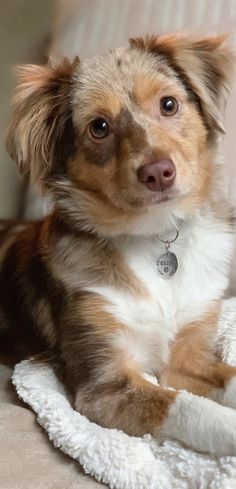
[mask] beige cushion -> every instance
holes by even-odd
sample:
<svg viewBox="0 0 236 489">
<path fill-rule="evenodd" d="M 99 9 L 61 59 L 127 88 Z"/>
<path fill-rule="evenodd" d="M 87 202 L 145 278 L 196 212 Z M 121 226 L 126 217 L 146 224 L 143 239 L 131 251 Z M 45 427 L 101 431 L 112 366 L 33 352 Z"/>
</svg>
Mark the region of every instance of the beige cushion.
<svg viewBox="0 0 236 489">
<path fill-rule="evenodd" d="M 1 364 L 0 367 L 0 489 L 98 489 L 106 486 L 95 482 L 92 478 L 85 476 L 78 463 L 69 457 L 64 455 L 50 443 L 46 434 L 37 423 L 35 414 L 25 405 L 19 401 L 10 380 L 12 369 Z"/>
</svg>

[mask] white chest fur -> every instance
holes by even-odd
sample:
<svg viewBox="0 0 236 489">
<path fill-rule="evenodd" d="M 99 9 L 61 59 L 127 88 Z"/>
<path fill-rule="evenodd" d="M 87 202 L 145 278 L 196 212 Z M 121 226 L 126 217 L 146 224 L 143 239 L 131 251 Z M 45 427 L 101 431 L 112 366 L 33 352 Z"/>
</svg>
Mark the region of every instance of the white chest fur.
<svg viewBox="0 0 236 489">
<path fill-rule="evenodd" d="M 125 262 L 149 292 L 149 299 L 135 298 L 131 295 L 111 287 L 94 287 L 90 289 L 106 298 L 110 304 L 105 309 L 113 314 L 118 320 L 127 326 L 125 333 L 116 338 L 117 344 L 128 351 L 140 365 L 143 370 L 148 371 L 158 370 L 162 364 L 168 360 L 168 344 L 174 337 L 179 328 L 195 320 L 202 318 L 209 309 L 212 302 L 220 298 L 228 283 L 228 274 L 230 259 L 232 252 L 232 239 L 227 225 L 205 218 L 200 218 L 182 228 L 178 239 L 171 247 L 178 258 L 179 268 L 175 275 L 168 280 L 164 280 L 159 274 L 156 265 L 157 258 L 164 252 L 165 246 L 156 237 L 148 238 L 135 237 L 131 240 L 127 239 L 120 240 L 119 250 Z"/>
</svg>

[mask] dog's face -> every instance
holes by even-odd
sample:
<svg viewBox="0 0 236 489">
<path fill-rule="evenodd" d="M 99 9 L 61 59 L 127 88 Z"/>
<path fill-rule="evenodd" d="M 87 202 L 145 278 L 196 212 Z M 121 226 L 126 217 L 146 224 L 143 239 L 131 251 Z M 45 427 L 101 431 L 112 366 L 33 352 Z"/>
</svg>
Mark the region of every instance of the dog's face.
<svg viewBox="0 0 236 489">
<path fill-rule="evenodd" d="M 106 198 L 114 205 L 126 211 L 139 209 L 149 205 L 154 205 L 176 197 L 187 195 L 197 186 L 199 191 L 204 191 L 205 178 L 197 182 L 199 173 L 205 169 L 206 161 L 199 161 L 206 147 L 207 130 L 203 119 L 192 98 L 192 94 L 187 92 L 181 82 L 166 61 L 151 55 L 143 50 L 131 49 L 123 49 L 108 54 L 106 57 L 89 60 L 85 65 L 78 69 L 78 85 L 75 89 L 73 101 L 73 117 L 77 135 L 78 152 L 67 165 L 67 172 L 81 188 L 92 191 Z"/>
<path fill-rule="evenodd" d="M 57 66 L 37 67 L 30 66 L 21 69 L 21 81 L 16 98 L 16 112 L 8 135 L 7 144 L 10 152 L 25 173 L 30 173 L 35 180 L 40 180 L 54 191 L 56 199 L 70 212 L 88 221 L 99 228 L 99 220 L 108 222 L 111 228 L 120 219 L 144 214 L 152 208 L 155 217 L 165 206 L 169 213 L 172 209 L 197 206 L 207 198 L 214 179 L 214 156 L 218 134 L 222 130 L 221 113 L 222 96 L 227 84 L 231 66 L 229 51 L 224 47 L 222 37 L 197 41 L 187 38 L 153 38 L 133 40 L 128 48 L 117 49 L 102 57 L 91 58 L 81 63 L 77 59 L 71 64 L 67 59 Z"/>
</svg>

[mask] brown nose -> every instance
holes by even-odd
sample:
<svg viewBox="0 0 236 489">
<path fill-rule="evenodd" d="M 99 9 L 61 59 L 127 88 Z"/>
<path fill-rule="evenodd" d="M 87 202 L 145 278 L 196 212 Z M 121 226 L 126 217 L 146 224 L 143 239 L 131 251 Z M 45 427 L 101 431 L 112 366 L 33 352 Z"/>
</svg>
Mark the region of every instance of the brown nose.
<svg viewBox="0 0 236 489">
<path fill-rule="evenodd" d="M 137 172 L 137 176 L 139 181 L 145 185 L 149 189 L 153 191 L 164 191 L 169 187 L 173 185 L 176 175 L 176 171 L 174 163 L 169 159 L 162 159 L 155 162 L 146 164 L 139 168 Z"/>
</svg>

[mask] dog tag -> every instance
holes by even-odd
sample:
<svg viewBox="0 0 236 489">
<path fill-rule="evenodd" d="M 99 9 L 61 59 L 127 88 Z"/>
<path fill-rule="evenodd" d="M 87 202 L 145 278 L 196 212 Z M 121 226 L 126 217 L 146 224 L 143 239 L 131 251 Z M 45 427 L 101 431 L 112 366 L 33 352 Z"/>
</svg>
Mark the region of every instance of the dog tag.
<svg viewBox="0 0 236 489">
<path fill-rule="evenodd" d="M 172 252 L 169 251 L 162 255 L 157 259 L 157 268 L 159 273 L 164 279 L 168 279 L 172 277 L 176 272 L 178 268 L 178 261 L 176 255 Z"/>
</svg>

